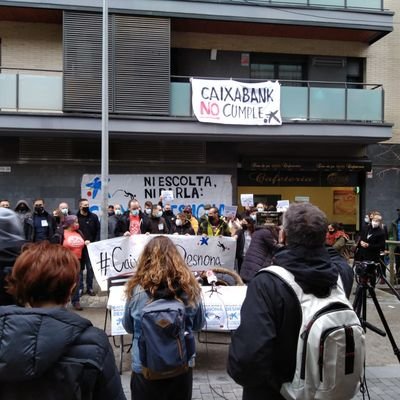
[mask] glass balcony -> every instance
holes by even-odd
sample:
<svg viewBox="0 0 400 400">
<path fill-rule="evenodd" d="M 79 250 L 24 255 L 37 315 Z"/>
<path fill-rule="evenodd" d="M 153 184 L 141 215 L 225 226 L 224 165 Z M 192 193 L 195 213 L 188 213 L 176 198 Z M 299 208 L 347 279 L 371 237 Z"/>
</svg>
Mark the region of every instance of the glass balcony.
<svg viewBox="0 0 400 400">
<path fill-rule="evenodd" d="M 384 123 L 384 118 L 383 106 L 384 102 L 384 92 L 381 85 L 371 85 L 360 83 L 322 82 L 303 81 L 281 81 L 281 113 L 283 122 L 308 121 L 341 122 L 357 122 Z M 191 87 L 189 82 L 184 82 L 182 77 L 176 77 L 171 83 L 170 115 L 177 117 L 192 117 L 191 104 Z"/>
<path fill-rule="evenodd" d="M 62 112 L 62 73 L 58 71 L 28 70 L 16 70 L 9 68 L 1 70 L 0 77 L 0 111 L 24 111 L 47 112 Z"/>
<path fill-rule="evenodd" d="M 306 6 L 315 6 L 331 8 L 334 7 L 349 9 L 363 9 L 380 10 L 384 10 L 384 0 L 258 0 L 259 5 L 264 3 L 277 6 L 281 5 Z M 229 0 L 233 3 L 238 1 L 233 0 Z"/>
<path fill-rule="evenodd" d="M 381 85 L 370 85 L 362 83 L 353 83 L 302 81 L 281 81 L 281 113 L 283 122 L 310 121 L 337 122 L 353 122 L 384 123 L 384 118 L 383 106 L 384 102 L 384 92 Z M 62 71 L 38 71 L 30 70 L 29 73 L 2 69 L 0 76 L 0 111 L 59 112 L 63 112 L 63 94 Z M 183 117 L 194 118 L 191 105 L 191 89 L 189 77 L 172 77 L 170 88 L 170 117 Z"/>
</svg>

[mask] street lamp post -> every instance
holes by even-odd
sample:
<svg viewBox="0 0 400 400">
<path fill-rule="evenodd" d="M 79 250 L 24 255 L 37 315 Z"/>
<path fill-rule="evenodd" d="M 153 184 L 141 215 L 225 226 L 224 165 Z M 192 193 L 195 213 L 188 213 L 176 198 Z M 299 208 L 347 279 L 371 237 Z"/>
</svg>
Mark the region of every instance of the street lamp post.
<svg viewBox="0 0 400 400">
<path fill-rule="evenodd" d="M 108 120 L 108 0 L 103 0 L 102 25 L 102 122 L 101 145 L 101 191 L 102 195 L 101 218 L 101 226 L 100 237 L 102 241 L 108 238 L 108 200 L 109 160 L 109 143 Z"/>
</svg>

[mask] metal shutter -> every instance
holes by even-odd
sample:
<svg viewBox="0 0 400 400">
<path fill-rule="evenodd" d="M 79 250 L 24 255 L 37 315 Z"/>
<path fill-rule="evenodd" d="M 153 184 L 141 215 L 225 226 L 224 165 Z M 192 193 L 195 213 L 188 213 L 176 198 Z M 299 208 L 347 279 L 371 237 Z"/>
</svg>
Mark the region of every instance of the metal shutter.
<svg viewBox="0 0 400 400">
<path fill-rule="evenodd" d="M 114 96 L 115 104 L 114 112 L 147 115 L 169 115 L 170 69 L 170 19 L 159 18 L 137 17 L 126 15 L 116 15 L 114 30 L 114 62 L 115 74 L 114 78 L 115 88 Z"/>
</svg>

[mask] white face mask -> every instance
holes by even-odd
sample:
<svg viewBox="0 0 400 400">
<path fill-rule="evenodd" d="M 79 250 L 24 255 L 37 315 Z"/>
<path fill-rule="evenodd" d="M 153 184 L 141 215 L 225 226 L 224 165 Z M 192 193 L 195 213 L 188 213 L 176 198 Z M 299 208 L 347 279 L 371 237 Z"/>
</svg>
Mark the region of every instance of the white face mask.
<svg viewBox="0 0 400 400">
<path fill-rule="evenodd" d="M 116 209 L 115 212 L 116 215 L 122 215 L 122 211 L 120 209 Z"/>
<path fill-rule="evenodd" d="M 156 213 L 156 217 L 160 218 L 162 216 L 163 212 L 161 211 L 160 211 Z"/>
<path fill-rule="evenodd" d="M 364 220 L 366 223 L 369 223 L 370 221 L 369 217 L 367 215 Z"/>
<path fill-rule="evenodd" d="M 257 210 L 259 212 L 263 212 L 264 210 L 264 208 L 260 207 L 258 207 Z"/>
<path fill-rule="evenodd" d="M 181 226 L 182 224 L 182 220 L 178 219 L 177 218 L 175 222 L 177 226 Z"/>
<path fill-rule="evenodd" d="M 146 214 L 150 215 L 152 211 L 150 208 L 146 208 L 145 210 Z"/>
<path fill-rule="evenodd" d="M 375 228 L 379 227 L 380 223 L 375 221 L 372 221 L 371 224 L 373 228 Z"/>
<path fill-rule="evenodd" d="M 61 211 L 62 214 L 64 215 L 68 215 L 68 208 L 62 208 Z"/>
</svg>

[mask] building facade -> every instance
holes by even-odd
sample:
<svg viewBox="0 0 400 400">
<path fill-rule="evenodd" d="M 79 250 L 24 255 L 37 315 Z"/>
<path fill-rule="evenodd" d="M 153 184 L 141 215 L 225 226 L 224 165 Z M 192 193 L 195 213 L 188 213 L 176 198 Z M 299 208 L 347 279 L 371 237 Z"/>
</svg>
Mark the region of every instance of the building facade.
<svg viewBox="0 0 400 400">
<path fill-rule="evenodd" d="M 177 186 L 182 185 L 182 176 L 228 177 L 231 183 L 224 190 L 231 191 L 223 203 L 240 204 L 240 195 L 254 193 L 254 200 L 275 204 L 277 200 L 310 201 L 322 208 L 330 219 L 342 222 L 352 231 L 357 230 L 366 210 L 379 208 L 388 222 L 399 206 L 392 199 L 398 198 L 400 162 L 397 64 L 399 36 L 396 23 L 398 6 L 396 0 L 364 0 L 218 1 L 138 0 L 129 2 L 109 0 L 109 171 L 112 176 L 180 177 Z M 0 172 L 0 197 L 10 199 L 13 204 L 20 199 L 44 198 L 51 209 L 64 199 L 74 207 L 84 191 L 81 187 L 84 175 L 94 176 L 101 171 L 101 67 L 102 15 L 98 0 L 60 1 L 0 1 Z M 261 126 L 203 123 L 194 117 L 191 105 L 191 77 L 246 82 L 280 81 L 282 126 Z M 214 200 L 212 191 L 205 197 L 197 189 L 197 197 L 184 186 L 177 204 L 192 203 L 197 206 Z M 120 188 L 144 200 L 158 201 L 160 190 L 173 188 L 163 180 L 144 196 L 138 187 Z M 222 198 L 215 184 L 215 203 Z"/>
</svg>

